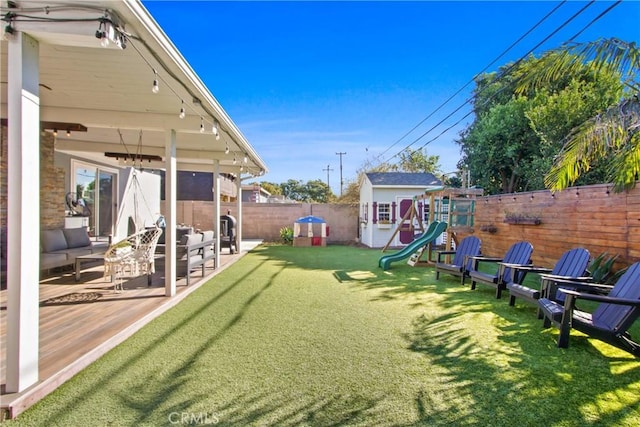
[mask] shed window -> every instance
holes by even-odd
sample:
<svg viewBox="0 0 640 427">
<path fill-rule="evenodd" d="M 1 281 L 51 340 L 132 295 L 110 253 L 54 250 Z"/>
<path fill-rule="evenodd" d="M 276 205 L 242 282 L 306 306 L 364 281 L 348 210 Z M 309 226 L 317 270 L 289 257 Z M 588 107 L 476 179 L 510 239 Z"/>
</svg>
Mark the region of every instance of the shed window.
<svg viewBox="0 0 640 427">
<path fill-rule="evenodd" d="M 378 206 L 378 221 L 390 221 L 390 213 L 391 209 L 389 203 L 379 203 Z"/>
</svg>

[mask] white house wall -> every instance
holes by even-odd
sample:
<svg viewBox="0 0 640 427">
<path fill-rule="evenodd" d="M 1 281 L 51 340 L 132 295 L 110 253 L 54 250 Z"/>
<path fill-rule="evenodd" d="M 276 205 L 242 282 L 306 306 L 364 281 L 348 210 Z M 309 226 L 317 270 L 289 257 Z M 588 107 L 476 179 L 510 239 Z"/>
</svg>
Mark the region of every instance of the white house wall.
<svg viewBox="0 0 640 427">
<path fill-rule="evenodd" d="M 373 200 L 372 185 L 365 175 L 361 184 L 360 191 L 360 201 L 359 214 L 361 222 L 360 223 L 360 237 L 361 243 L 369 247 L 373 247 L 373 238 L 372 215 L 372 204 Z M 366 207 L 366 215 L 364 210 Z"/>
</svg>

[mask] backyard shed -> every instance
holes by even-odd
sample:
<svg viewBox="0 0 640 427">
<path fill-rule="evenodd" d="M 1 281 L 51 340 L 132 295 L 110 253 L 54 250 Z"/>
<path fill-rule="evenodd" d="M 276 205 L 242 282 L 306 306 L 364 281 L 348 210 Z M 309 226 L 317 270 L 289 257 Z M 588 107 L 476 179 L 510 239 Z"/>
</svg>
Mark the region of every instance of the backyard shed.
<svg viewBox="0 0 640 427">
<path fill-rule="evenodd" d="M 418 216 L 413 221 L 412 231 L 400 231 L 393 239 L 390 246 L 403 246 L 414 240 L 414 228 L 427 225 L 429 216 L 429 209 L 428 200 L 414 201 L 415 196 L 431 189 L 440 188 L 443 182 L 431 173 L 381 172 L 364 174 L 360 188 L 360 227 L 361 243 L 367 246 L 377 248 L 384 247 L 391 238 L 395 230 L 406 213 L 410 209 L 415 208 Z"/>
<path fill-rule="evenodd" d="M 326 246 L 327 229 L 327 225 L 324 219 L 322 218 L 309 215 L 304 217 L 298 218 L 294 223 L 294 235 L 293 246 Z M 306 224 L 306 231 L 305 229 L 304 224 Z"/>
</svg>

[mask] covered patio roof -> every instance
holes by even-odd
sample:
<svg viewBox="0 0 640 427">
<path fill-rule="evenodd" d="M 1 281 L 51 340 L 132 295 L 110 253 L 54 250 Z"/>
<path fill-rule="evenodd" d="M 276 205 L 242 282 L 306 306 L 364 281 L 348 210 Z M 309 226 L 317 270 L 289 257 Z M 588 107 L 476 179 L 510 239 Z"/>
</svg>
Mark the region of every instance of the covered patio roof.
<svg viewBox="0 0 640 427">
<path fill-rule="evenodd" d="M 57 129 L 56 150 L 83 155 L 108 164 L 125 164 L 125 158 L 107 158 L 104 153 L 136 152 L 141 131 L 142 154 L 162 157 L 164 161 L 166 135 L 168 128 L 176 131 L 177 169 L 195 171 L 213 171 L 213 160 L 219 160 L 221 172 L 259 176 L 268 168 L 228 115 L 140 2 L 135 0 L 109 1 L 18 1 L 14 2 L 16 8 L 7 8 L 4 0 L 2 5 L 3 27 L 10 27 L 15 33 L 6 35 L 13 38 L 21 31 L 39 41 L 39 77 L 40 115 L 41 122 L 79 124 L 87 128 L 86 132 L 72 131 L 68 137 L 65 128 Z M 0 55 L 2 117 L 7 119 L 7 42 L 3 40 L 0 46 Z M 110 32 L 114 34 L 107 47 L 103 47 L 95 31 Z M 144 162 L 151 168 L 164 168 L 163 161 Z M 158 93 L 151 91 L 155 79 L 158 83 Z M 114 42 L 120 35 L 123 49 Z M 181 107 L 185 110 L 184 119 L 179 118 Z M 212 132 L 214 124 L 218 130 L 219 138 Z M 120 132 L 127 147 L 122 146 Z"/>
<path fill-rule="evenodd" d="M 33 262 L 39 258 L 39 245 L 22 243 L 39 241 L 40 210 L 28 208 L 40 190 L 41 130 L 56 134 L 54 150 L 113 165 L 131 165 L 132 156 L 142 156 L 144 168 L 165 169 L 166 220 L 165 297 L 176 296 L 176 170 L 212 172 L 214 177 L 214 219 L 220 216 L 220 174 L 235 174 L 239 194 L 242 178 L 265 174 L 266 166 L 235 124 L 150 15 L 139 0 L 95 1 L 62 0 L 42 1 L 2 1 L 1 9 L 5 38 L 0 44 L 0 117 L 8 133 L 6 222 L 7 232 L 7 271 L 6 392 L 22 392 L 38 382 L 39 325 L 39 270 Z M 216 245 L 216 265 L 220 265 L 220 241 Z M 241 223 L 242 205 L 238 197 L 238 216 Z M 237 234 L 242 239 L 241 225 Z"/>
</svg>

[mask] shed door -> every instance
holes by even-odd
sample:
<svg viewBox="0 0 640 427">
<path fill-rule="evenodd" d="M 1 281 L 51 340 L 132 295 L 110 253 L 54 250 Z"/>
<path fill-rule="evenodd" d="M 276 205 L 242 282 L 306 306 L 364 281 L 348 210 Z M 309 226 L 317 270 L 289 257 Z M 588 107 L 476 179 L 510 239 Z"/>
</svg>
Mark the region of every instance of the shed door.
<svg viewBox="0 0 640 427">
<path fill-rule="evenodd" d="M 402 199 L 399 204 L 399 215 L 398 220 L 401 226 L 399 236 L 400 242 L 403 244 L 408 244 L 414 241 L 414 229 L 411 216 L 407 220 L 403 222 L 402 218 L 404 217 L 411 208 L 413 204 L 413 199 Z"/>
</svg>

